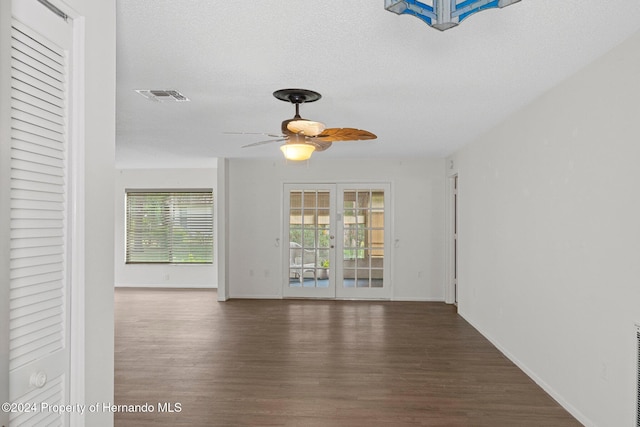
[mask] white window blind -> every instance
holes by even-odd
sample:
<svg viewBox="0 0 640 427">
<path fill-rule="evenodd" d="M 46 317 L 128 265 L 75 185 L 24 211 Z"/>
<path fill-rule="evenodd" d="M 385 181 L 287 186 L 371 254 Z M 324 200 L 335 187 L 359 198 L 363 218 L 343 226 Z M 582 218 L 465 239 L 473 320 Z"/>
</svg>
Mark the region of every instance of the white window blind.
<svg viewBox="0 0 640 427">
<path fill-rule="evenodd" d="M 213 195 L 211 191 L 191 191 L 157 192 L 127 190 L 126 196 L 126 263 L 209 264 L 213 262 Z"/>
</svg>

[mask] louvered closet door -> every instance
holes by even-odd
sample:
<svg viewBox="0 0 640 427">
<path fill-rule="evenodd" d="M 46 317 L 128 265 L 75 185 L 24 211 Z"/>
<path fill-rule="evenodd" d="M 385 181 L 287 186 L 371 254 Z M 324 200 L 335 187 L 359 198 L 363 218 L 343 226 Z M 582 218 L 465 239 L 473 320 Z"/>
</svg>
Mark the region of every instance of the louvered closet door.
<svg viewBox="0 0 640 427">
<path fill-rule="evenodd" d="M 68 160 L 69 144 L 69 53 L 72 40 L 72 26 L 33 0 L 13 2 L 11 69 L 11 164 L 10 283 L 10 397 L 12 402 L 29 403 L 31 411 L 10 413 L 10 426 L 67 425 L 68 417 L 49 410 L 49 405 L 68 403 L 69 339 L 69 315 L 70 251 L 69 229 L 70 213 Z"/>
</svg>

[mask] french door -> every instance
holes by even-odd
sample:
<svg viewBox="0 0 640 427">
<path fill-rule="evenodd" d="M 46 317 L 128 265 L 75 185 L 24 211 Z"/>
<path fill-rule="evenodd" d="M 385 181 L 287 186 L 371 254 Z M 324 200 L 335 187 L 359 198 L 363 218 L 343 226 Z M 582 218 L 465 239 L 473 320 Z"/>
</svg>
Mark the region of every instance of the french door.
<svg viewBox="0 0 640 427">
<path fill-rule="evenodd" d="M 283 227 L 285 234 L 283 249 L 283 297 L 318 298 L 379 299 L 390 299 L 389 250 L 390 184 L 284 184 L 284 222 Z"/>
</svg>

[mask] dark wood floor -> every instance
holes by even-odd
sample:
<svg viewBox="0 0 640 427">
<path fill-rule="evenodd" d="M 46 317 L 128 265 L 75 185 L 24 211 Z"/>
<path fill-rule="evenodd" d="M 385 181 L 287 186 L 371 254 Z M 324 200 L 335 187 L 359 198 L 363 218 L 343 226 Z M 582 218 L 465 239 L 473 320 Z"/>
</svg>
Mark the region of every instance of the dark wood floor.
<svg viewBox="0 0 640 427">
<path fill-rule="evenodd" d="M 276 300 L 234 300 L 218 304 L 215 291 L 205 290 L 116 289 L 115 362 L 115 404 L 120 405 L 152 404 L 155 412 L 115 413 L 117 427 L 174 426 L 513 426 L 580 426 L 572 417 L 456 313 L 454 307 L 440 303 Z M 180 403 L 180 412 L 159 412 L 158 403 L 169 404 L 174 411 Z"/>
</svg>

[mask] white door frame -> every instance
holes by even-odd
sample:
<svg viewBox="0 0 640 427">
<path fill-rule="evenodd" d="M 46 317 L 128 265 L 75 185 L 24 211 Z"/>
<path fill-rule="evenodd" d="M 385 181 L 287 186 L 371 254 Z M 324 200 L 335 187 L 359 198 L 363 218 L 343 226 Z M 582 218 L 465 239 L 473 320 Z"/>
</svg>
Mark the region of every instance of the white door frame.
<svg viewBox="0 0 640 427">
<path fill-rule="evenodd" d="M 10 277 L 9 270 L 9 263 L 10 241 L 9 237 L 10 219 L 10 157 L 11 149 L 10 144 L 5 144 L 4 141 L 9 141 L 11 132 L 10 126 L 11 120 L 10 111 L 11 105 L 9 96 L 1 96 L 0 101 L 0 138 L 3 142 L 0 146 L 0 403 L 9 402 L 9 283 Z M 5 1 L 0 1 L 0 93 L 5 94 L 11 92 L 11 77 L 10 73 L 11 53 L 11 2 Z M 0 410 L 0 426 L 8 426 L 9 420 L 9 413 Z"/>
<path fill-rule="evenodd" d="M 459 214 L 459 194 L 457 194 L 456 181 L 459 184 L 457 171 L 448 176 L 446 182 L 446 193 L 447 197 L 446 204 L 445 245 L 446 273 L 445 302 L 449 304 L 457 304 L 457 293 L 459 285 L 456 275 L 456 263 L 459 267 L 459 241 L 456 250 L 456 246 L 457 235 L 453 236 L 457 232 L 456 219 Z M 458 208 L 456 208 L 456 197 L 457 199 Z"/>
</svg>

